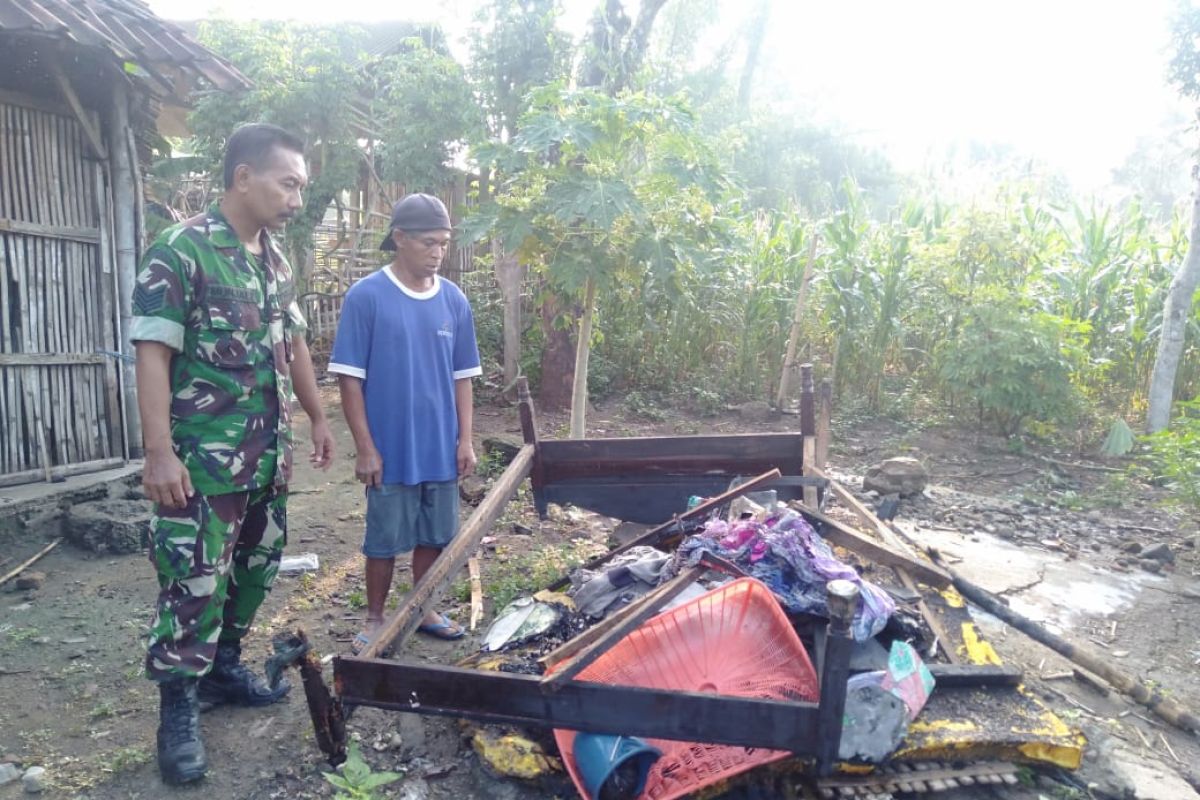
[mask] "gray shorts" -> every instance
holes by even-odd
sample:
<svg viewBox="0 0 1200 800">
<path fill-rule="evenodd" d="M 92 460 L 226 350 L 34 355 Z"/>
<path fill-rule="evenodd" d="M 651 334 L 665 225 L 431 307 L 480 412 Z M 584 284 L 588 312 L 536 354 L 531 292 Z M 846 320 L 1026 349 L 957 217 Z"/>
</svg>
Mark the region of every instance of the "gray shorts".
<svg viewBox="0 0 1200 800">
<path fill-rule="evenodd" d="M 415 485 L 391 484 L 367 488 L 366 529 L 362 551 L 367 558 L 391 558 L 419 547 L 443 548 L 453 539 L 459 528 L 459 493 L 457 479 L 443 482 L 427 482 Z"/>
</svg>

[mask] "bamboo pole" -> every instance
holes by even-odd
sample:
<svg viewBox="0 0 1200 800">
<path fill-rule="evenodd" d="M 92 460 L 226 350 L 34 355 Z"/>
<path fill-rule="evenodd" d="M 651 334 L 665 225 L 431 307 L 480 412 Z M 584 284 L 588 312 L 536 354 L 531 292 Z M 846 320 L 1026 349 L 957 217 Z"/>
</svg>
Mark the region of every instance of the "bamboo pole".
<svg viewBox="0 0 1200 800">
<path fill-rule="evenodd" d="M 58 545 L 62 541 L 61 537 L 52 542 L 30 558 L 0 578 L 0 586 L 2 586 L 10 580 L 18 575 L 23 571 L 46 555 Z"/>
<path fill-rule="evenodd" d="M 3 395 L 4 411 L 0 419 L 8 431 L 19 431 L 20 413 L 16 390 L 17 373 L 0 371 L 0 391 Z M 5 268 L 0 276 L 0 308 L 8 309 L 12 307 L 9 292 L 9 272 L 14 269 L 9 251 L 13 244 L 9 235 L 0 233 L 0 257 Z M 10 167 L 0 171 L 0 214 L 12 218 L 17 216 L 12 185 L 14 172 Z M 19 468 L 19 444 L 15 435 L 0 437 L 0 473 L 13 471 Z M 10 143 L 11 133 L 9 119 L 10 106 L 0 102 L 0 164 L 12 165 L 14 156 L 10 155 Z M 9 333 L 9 325 L 0 325 L 0 352 L 11 353 L 16 349 Z"/>
<path fill-rule="evenodd" d="M 802 322 L 807 293 L 819 240 L 819 234 L 814 233 L 808 251 L 805 269 L 797 296 L 777 398 L 777 407 L 780 412 L 784 411 L 794 382 L 799 335 Z"/>
<path fill-rule="evenodd" d="M 966 598 L 1008 624 L 1075 663 L 1099 676 L 1128 696 L 1174 726 L 1195 734 L 1200 734 L 1200 717 L 1171 698 L 1165 696 L 1156 688 L 1112 666 L 1108 660 L 1091 650 L 1074 644 L 1051 632 L 1037 622 L 1014 611 L 989 592 L 966 579 L 946 565 L 942 565 L 952 577 L 956 589 Z M 931 558 L 940 563 L 939 555 L 934 548 L 926 548 Z"/>
<path fill-rule="evenodd" d="M 105 349 L 111 352 L 119 352 L 120 330 L 114 303 L 118 285 L 114 263 L 115 258 L 110 233 L 112 228 L 111 218 L 106 209 L 103 173 L 101 165 L 97 161 L 92 168 L 92 190 L 93 213 L 100 231 L 100 245 L 98 249 L 100 272 L 98 276 L 100 305 L 100 329 Z M 120 381 L 122 372 L 120 363 L 116 363 L 104 368 L 104 386 L 107 413 L 103 415 L 107 419 L 110 448 L 108 452 L 113 453 L 117 450 L 117 442 L 121 442 L 120 451 L 128 458 Z"/>
<path fill-rule="evenodd" d="M 24 141 L 21 134 L 20 121 L 21 110 L 17 107 L 8 106 L 10 130 L 12 134 L 12 147 L 11 158 L 8 163 L 13 176 L 13 182 L 16 217 L 23 220 L 32 221 L 36 219 L 36 212 L 31 205 L 31 199 L 27 191 L 28 181 L 25 174 L 26 168 L 26 158 L 23 145 Z"/>
<path fill-rule="evenodd" d="M 124 78 L 113 80 L 108 137 L 112 186 L 110 207 L 113 214 L 116 256 L 114 265 L 117 279 L 117 297 L 120 335 L 118 352 L 131 354 L 133 350 L 129 337 L 132 318 L 132 295 L 135 284 L 137 265 L 136 223 L 133 205 L 136 201 L 133 173 L 137 164 L 131 163 L 129 149 L 123 145 L 129 124 L 128 107 L 128 89 Z M 123 361 L 117 366 L 122 375 L 122 416 L 125 423 L 125 442 L 130 453 L 139 457 L 142 452 L 142 435 L 137 403 L 135 376 L 132 363 Z"/>
<path fill-rule="evenodd" d="M 64 480 L 68 477 L 90 473 L 121 466 L 125 462 L 122 458 L 116 457 L 59 466 L 51 469 L 51 478 L 53 482 Z M 38 469 L 21 472 L 16 472 L 0 475 L 0 488 L 33 482 L 44 476 L 43 470 Z"/>
</svg>

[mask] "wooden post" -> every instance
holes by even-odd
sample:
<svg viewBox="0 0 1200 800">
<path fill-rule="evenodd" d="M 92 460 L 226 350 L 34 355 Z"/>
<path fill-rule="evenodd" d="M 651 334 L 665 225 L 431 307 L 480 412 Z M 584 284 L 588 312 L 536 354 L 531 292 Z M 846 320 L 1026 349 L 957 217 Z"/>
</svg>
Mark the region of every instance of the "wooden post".
<svg viewBox="0 0 1200 800">
<path fill-rule="evenodd" d="M 816 448 L 814 466 L 818 469 L 823 470 L 827 467 L 828 453 L 831 441 L 832 384 L 829 379 L 823 379 L 818 390 L 817 397 Z"/>
<path fill-rule="evenodd" d="M 106 150 L 99 130 L 93 125 L 93 121 L 89 113 L 83 107 L 69 79 L 57 57 L 51 57 L 49 65 L 59 89 L 75 116 L 77 120 L 94 157 L 103 160 L 107 158 Z"/>
<path fill-rule="evenodd" d="M 852 621 L 858 605 L 859 587 L 846 580 L 833 580 L 826 587 L 830 615 L 820 679 L 820 699 L 818 717 L 818 751 L 817 764 L 818 774 L 823 777 L 832 774 L 838 755 L 845 708 L 851 649 L 854 643 L 851 632 Z"/>
<path fill-rule="evenodd" d="M 813 372 L 813 366 L 810 362 L 800 366 L 801 385 L 800 406 L 800 425 L 801 433 L 806 436 L 814 436 L 816 432 L 815 411 L 815 394 Z"/>
<path fill-rule="evenodd" d="M 800 407 L 800 425 L 803 436 L 803 475 L 811 477 L 817 460 L 816 447 L 815 395 L 812 363 L 807 363 L 800 366 L 801 384 Z M 811 508 L 818 508 L 819 501 L 816 486 L 803 486 L 802 494 L 805 505 Z"/>
<path fill-rule="evenodd" d="M 111 106 L 109 116 L 109 159 L 112 182 L 111 202 L 114 222 L 115 257 L 121 338 L 118 351 L 131 356 L 134 351 L 129 335 L 132 319 L 132 296 L 136 279 L 138 252 L 135 209 L 136 198 L 134 175 L 137 165 L 132 162 L 129 148 L 123 145 L 129 125 L 128 107 L 129 103 L 128 88 L 123 76 L 112 80 Z M 125 434 L 131 456 L 141 457 L 143 449 L 140 416 L 137 404 L 136 379 L 133 363 L 122 359 L 118 365 L 123 377 L 123 408 L 126 425 Z"/>
<path fill-rule="evenodd" d="M 539 440 L 535 411 L 527 380 L 524 376 L 520 376 L 517 381 L 519 411 L 522 429 L 523 439 L 525 444 L 537 445 Z"/>
</svg>

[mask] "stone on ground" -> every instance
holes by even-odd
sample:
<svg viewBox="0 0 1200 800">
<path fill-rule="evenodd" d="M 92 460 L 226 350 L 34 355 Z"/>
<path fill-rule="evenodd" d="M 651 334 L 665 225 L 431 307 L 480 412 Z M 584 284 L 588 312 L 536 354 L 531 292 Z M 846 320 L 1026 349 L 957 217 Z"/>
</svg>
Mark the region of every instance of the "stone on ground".
<svg viewBox="0 0 1200 800">
<path fill-rule="evenodd" d="M 22 777 L 22 781 L 25 793 L 40 793 L 45 789 L 46 783 L 46 771 L 43 767 L 35 766 L 27 769 Z"/>
<path fill-rule="evenodd" d="M 79 546 L 96 552 L 121 554 L 139 552 L 148 545 L 151 507 L 147 501 L 123 499 L 108 499 L 79 504 L 70 509 L 66 524 L 66 533 L 68 540 Z"/>
<path fill-rule="evenodd" d="M 45 573 L 40 571 L 27 571 L 18 576 L 15 582 L 16 590 L 37 590 L 41 588 L 47 577 Z"/>
<path fill-rule="evenodd" d="M 10 783 L 21 777 L 21 771 L 12 763 L 0 763 L 0 786 Z"/>
<path fill-rule="evenodd" d="M 1109 738 L 1099 743 L 1094 755 L 1093 764 L 1087 771 L 1086 779 L 1094 785 L 1099 795 L 1134 800 L 1200 800 L 1200 796 L 1179 774 L 1162 762 L 1123 748 L 1116 740 Z"/>
<path fill-rule="evenodd" d="M 473 505 L 479 503 L 487 493 L 488 485 L 486 480 L 478 476 L 468 476 L 459 480 L 459 488 L 460 498 L 465 502 Z"/>
<path fill-rule="evenodd" d="M 779 413 L 765 401 L 750 401 L 734 407 L 736 412 L 744 421 L 764 423 L 778 419 Z"/>
<path fill-rule="evenodd" d="M 863 491 L 875 491 L 884 496 L 894 494 L 905 496 L 920 494 L 928 484 L 928 473 L 920 461 L 912 457 L 902 456 L 886 459 L 868 469 L 863 480 Z"/>
<path fill-rule="evenodd" d="M 1142 549 L 1139 554 L 1140 558 L 1145 559 L 1152 559 L 1166 563 L 1175 563 L 1175 557 L 1168 544 L 1160 543 L 1149 545 Z"/>
</svg>

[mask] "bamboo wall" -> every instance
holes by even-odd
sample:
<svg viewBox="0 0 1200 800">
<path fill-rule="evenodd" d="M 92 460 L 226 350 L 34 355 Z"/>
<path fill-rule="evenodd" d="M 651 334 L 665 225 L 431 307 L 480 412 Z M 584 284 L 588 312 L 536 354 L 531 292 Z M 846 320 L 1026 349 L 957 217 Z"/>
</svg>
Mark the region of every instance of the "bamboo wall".
<svg viewBox="0 0 1200 800">
<path fill-rule="evenodd" d="M 69 111 L 7 93 L 0 95 L 0 487 L 119 463 L 125 450 L 115 355 L 119 349 L 114 311 L 115 291 L 111 206 L 102 164 L 89 153 L 79 124 Z"/>
</svg>

